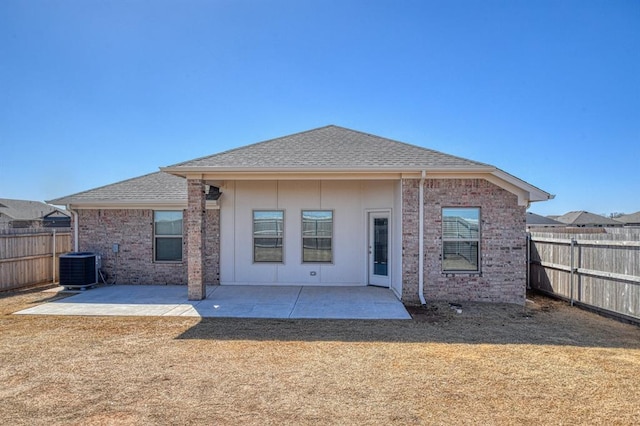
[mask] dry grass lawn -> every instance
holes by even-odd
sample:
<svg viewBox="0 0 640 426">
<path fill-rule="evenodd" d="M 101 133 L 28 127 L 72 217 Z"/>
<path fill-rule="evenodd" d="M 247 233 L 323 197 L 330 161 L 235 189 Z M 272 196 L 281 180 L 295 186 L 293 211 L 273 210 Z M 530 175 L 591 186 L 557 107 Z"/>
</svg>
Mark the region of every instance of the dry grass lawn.
<svg viewBox="0 0 640 426">
<path fill-rule="evenodd" d="M 414 321 L 242 320 L 233 319 L 17 316 L 11 313 L 58 296 L 38 291 L 0 295 L 0 423 L 13 425 L 62 424 L 422 424 L 640 424 L 640 328 L 601 317 L 539 296 L 525 309 L 507 305 L 464 304 L 462 314 L 454 313 L 447 304 L 432 304 L 414 311 Z"/>
</svg>

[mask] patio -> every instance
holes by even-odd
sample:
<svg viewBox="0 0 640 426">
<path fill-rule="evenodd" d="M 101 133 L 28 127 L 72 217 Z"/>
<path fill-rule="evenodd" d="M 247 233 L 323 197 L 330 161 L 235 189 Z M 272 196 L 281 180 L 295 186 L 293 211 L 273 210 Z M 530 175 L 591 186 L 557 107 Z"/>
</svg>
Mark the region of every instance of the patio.
<svg viewBox="0 0 640 426">
<path fill-rule="evenodd" d="M 16 312 L 22 315 L 140 316 L 232 317 L 239 318 L 303 319 L 412 319 L 404 306 L 389 289 L 376 287 L 320 287 L 298 286 L 212 286 L 207 288 L 207 298 L 200 301 L 188 301 L 186 286 L 116 285 L 89 289 L 69 297 Z"/>
</svg>

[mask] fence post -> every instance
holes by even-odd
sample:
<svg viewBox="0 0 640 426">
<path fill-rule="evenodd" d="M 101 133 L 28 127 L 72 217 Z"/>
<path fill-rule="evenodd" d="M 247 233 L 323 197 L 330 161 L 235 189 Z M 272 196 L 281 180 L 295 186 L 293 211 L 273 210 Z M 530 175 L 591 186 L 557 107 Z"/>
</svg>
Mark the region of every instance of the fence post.
<svg viewBox="0 0 640 426">
<path fill-rule="evenodd" d="M 575 238 L 572 237 L 570 241 L 570 306 L 574 306 L 574 271 L 575 267 L 574 260 L 574 249 L 576 242 Z"/>
<path fill-rule="evenodd" d="M 54 227 L 52 235 L 52 243 L 53 247 L 52 252 L 53 252 L 52 267 L 52 283 L 53 285 L 56 281 L 56 254 L 57 250 L 56 245 L 56 230 Z"/>
<path fill-rule="evenodd" d="M 531 271 L 530 273 L 531 265 L 531 235 L 528 231 L 526 234 L 526 241 L 527 245 L 526 252 L 526 275 L 527 289 L 531 289 L 530 277 Z"/>
<path fill-rule="evenodd" d="M 580 269 L 582 265 L 582 250 L 584 246 L 576 241 L 575 269 L 575 273 L 577 298 L 578 303 L 583 301 L 582 292 L 582 287 L 583 283 L 582 276 Z"/>
</svg>

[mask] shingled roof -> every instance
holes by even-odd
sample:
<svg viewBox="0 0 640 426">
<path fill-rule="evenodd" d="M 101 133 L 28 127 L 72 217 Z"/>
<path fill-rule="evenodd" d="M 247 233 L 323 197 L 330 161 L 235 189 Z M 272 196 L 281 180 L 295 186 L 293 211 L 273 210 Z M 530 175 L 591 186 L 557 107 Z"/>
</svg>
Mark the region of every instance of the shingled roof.
<svg viewBox="0 0 640 426">
<path fill-rule="evenodd" d="M 10 218 L 16 220 L 33 220 L 40 219 L 46 215 L 56 210 L 56 208 L 39 201 L 23 200 L 0 198 L 0 212 Z"/>
<path fill-rule="evenodd" d="M 280 178 L 283 174 L 328 173 L 357 173 L 376 174 L 393 173 L 397 175 L 404 173 L 456 173 L 482 174 L 518 195 L 519 202 L 525 204 L 531 201 L 545 200 L 553 196 L 490 165 L 373 135 L 332 125 L 266 141 L 161 168 L 161 172 L 154 173 L 56 199 L 48 202 L 58 205 L 124 205 L 185 205 L 187 201 L 186 178 L 196 173 L 214 184 L 236 173 L 247 173 L 262 172 Z M 220 193 L 212 191 L 207 200 L 216 200 Z"/>
<path fill-rule="evenodd" d="M 561 226 L 566 226 L 566 224 L 553 219 L 552 218 L 539 215 L 532 212 L 527 212 L 526 219 L 526 226 L 544 226 L 548 227 Z"/>
<path fill-rule="evenodd" d="M 598 227 L 603 226 L 622 226 L 622 223 L 612 219 L 585 211 L 572 211 L 556 218 L 556 220 L 571 226 L 588 226 L 586 227 L 594 226 Z"/>
<path fill-rule="evenodd" d="M 614 219 L 625 224 L 626 225 L 636 225 L 640 224 L 640 211 L 632 214 L 623 215 L 616 218 Z"/>
<path fill-rule="evenodd" d="M 184 178 L 161 172 L 153 173 L 115 183 L 48 201 L 50 204 L 63 205 L 74 203 L 110 203 L 115 201 L 125 203 L 151 203 L 180 202 L 187 203 L 187 184 Z"/>
<path fill-rule="evenodd" d="M 220 153 L 172 165 L 162 169 L 172 172 L 195 169 L 211 169 L 238 170 L 255 169 L 288 170 L 303 169 L 307 171 L 318 170 L 354 170 L 373 169 L 378 170 L 391 169 L 395 170 L 410 169 L 430 170 L 451 169 L 487 169 L 493 166 L 393 140 L 333 125 L 323 127 L 261 142 Z"/>
</svg>

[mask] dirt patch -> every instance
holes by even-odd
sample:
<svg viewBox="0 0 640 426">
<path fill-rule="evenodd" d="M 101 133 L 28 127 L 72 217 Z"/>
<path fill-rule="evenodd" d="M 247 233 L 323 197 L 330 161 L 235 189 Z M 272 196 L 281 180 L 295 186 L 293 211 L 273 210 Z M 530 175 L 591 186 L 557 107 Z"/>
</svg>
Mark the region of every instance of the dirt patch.
<svg viewBox="0 0 640 426">
<path fill-rule="evenodd" d="M 450 321 L 452 316 L 453 316 L 451 307 L 443 303 L 432 303 L 422 306 L 405 306 L 408 312 L 415 321 L 433 323 L 446 322 Z"/>
<path fill-rule="evenodd" d="M 16 311 L 62 295 L 37 291 L 0 296 L 0 401 L 0 416 L 6 424 L 338 424 L 427 424 L 454 423 L 493 424 L 639 424 L 640 389 L 637 385 L 637 373 L 640 369 L 640 329 L 535 295 L 525 308 L 511 305 L 461 304 L 459 313 L 446 303 L 411 309 L 414 321 L 350 321 L 103 317 L 65 317 L 10 315 Z"/>
</svg>

